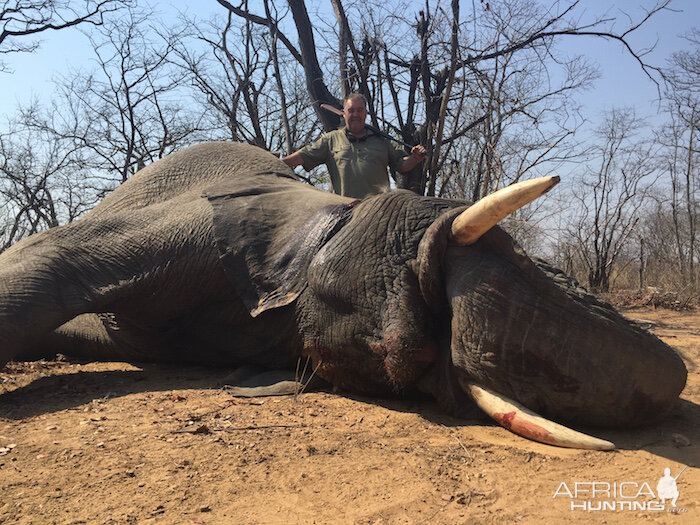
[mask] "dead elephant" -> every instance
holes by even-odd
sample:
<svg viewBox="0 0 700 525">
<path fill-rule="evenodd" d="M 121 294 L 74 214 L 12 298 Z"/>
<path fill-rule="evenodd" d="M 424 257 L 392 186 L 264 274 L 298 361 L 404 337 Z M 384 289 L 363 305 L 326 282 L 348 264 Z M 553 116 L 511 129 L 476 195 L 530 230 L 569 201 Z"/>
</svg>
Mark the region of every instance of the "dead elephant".
<svg viewBox="0 0 700 525">
<path fill-rule="evenodd" d="M 300 184 L 284 164 L 262 149 L 235 143 L 210 143 L 180 151 L 138 172 L 81 220 L 27 238 L 0 255 L 0 367 L 12 359 L 35 358 L 59 351 L 96 360 L 166 361 L 221 365 L 251 364 L 271 368 L 293 368 L 299 356 L 310 356 L 319 376 L 344 390 L 383 395 L 421 390 L 432 395 L 450 411 L 475 402 L 505 427 L 546 443 L 589 448 L 611 448 L 613 444 L 576 434 L 528 412 L 524 407 L 547 418 L 581 424 L 612 427 L 633 427 L 665 416 L 684 388 L 687 372 L 681 359 L 671 348 L 580 289 L 555 269 L 529 258 L 495 223 L 514 206 L 507 195 L 466 208 L 463 203 L 393 191 L 356 202 Z M 556 182 L 547 178 L 532 191 L 540 193 Z"/>
</svg>

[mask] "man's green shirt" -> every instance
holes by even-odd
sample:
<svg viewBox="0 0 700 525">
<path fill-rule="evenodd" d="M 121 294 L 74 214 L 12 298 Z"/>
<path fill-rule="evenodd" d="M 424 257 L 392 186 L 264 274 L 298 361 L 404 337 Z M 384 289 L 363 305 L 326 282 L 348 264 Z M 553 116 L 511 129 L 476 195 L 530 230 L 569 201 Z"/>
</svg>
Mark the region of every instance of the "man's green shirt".
<svg viewBox="0 0 700 525">
<path fill-rule="evenodd" d="M 406 153 L 397 145 L 369 131 L 362 139 L 351 138 L 344 127 L 328 133 L 312 144 L 300 149 L 304 169 L 308 171 L 324 162 L 327 166 L 333 190 L 337 194 L 361 199 L 367 195 L 380 193 L 389 189 L 389 178 L 387 172 L 387 165 L 396 170 Z"/>
</svg>

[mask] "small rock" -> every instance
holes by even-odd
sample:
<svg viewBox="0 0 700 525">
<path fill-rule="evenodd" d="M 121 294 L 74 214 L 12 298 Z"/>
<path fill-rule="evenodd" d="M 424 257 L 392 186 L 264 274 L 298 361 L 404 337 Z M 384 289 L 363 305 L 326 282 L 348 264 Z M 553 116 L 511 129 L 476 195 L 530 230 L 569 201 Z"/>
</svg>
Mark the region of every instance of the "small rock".
<svg viewBox="0 0 700 525">
<path fill-rule="evenodd" d="M 211 507 L 208 505 L 204 505 L 206 506 L 202 506 L 199 510 L 203 513 L 207 512 L 211 512 Z"/>
<path fill-rule="evenodd" d="M 12 443 L 0 448 L 0 456 L 3 456 L 9 454 L 16 446 L 16 444 Z"/>
<path fill-rule="evenodd" d="M 453 497 L 454 496 L 447 494 L 445 494 L 440 498 L 444 501 L 448 501 L 446 502 L 452 501 Z"/>
<path fill-rule="evenodd" d="M 673 433 L 671 437 L 673 445 L 678 448 L 682 447 L 686 447 L 691 445 L 690 439 L 683 435 L 679 433 Z"/>
<path fill-rule="evenodd" d="M 203 424 L 197 428 L 193 433 L 196 434 L 211 434 L 211 431 L 207 425 Z"/>
</svg>

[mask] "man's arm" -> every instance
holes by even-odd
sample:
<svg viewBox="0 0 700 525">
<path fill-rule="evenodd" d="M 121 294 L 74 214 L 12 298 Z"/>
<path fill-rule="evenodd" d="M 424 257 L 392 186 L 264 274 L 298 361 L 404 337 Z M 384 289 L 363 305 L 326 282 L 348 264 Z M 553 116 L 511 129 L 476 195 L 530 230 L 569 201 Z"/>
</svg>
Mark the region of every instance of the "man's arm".
<svg viewBox="0 0 700 525">
<path fill-rule="evenodd" d="M 303 164 L 304 160 L 299 149 L 297 151 L 289 155 L 282 158 L 282 161 L 286 163 L 292 169 L 298 166 Z"/>
<path fill-rule="evenodd" d="M 313 143 L 304 147 L 289 155 L 282 158 L 281 160 L 286 163 L 289 167 L 294 168 L 301 165 L 304 169 L 308 171 L 321 164 L 326 162 L 330 154 L 328 134 L 320 138 Z"/>
<path fill-rule="evenodd" d="M 415 146 L 411 150 L 411 154 L 407 156 L 403 157 L 400 164 L 396 167 L 398 172 L 405 173 L 412 169 L 420 162 L 426 157 L 426 151 L 424 147 L 420 144 Z"/>
</svg>

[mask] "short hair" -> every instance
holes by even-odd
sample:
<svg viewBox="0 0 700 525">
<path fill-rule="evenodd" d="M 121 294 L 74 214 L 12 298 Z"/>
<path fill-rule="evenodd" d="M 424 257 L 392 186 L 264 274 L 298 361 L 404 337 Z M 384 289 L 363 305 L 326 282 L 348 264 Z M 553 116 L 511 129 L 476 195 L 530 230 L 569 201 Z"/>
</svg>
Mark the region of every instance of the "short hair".
<svg viewBox="0 0 700 525">
<path fill-rule="evenodd" d="M 357 92 L 352 92 L 345 97 L 343 101 L 343 108 L 347 102 L 353 100 L 361 100 L 363 103 L 365 108 L 367 108 L 367 100 L 365 96 L 361 93 Z"/>
</svg>

